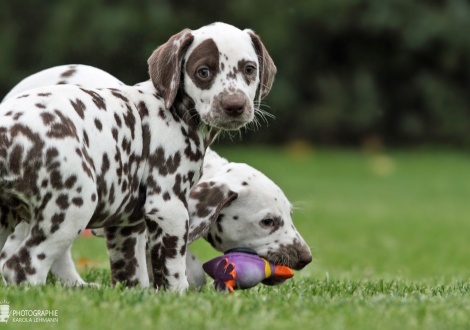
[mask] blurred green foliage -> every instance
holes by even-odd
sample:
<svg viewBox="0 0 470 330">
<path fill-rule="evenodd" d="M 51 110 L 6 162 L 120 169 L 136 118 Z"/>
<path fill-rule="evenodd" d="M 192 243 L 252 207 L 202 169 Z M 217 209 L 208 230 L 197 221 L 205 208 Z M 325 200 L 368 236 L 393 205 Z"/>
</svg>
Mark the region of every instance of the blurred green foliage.
<svg viewBox="0 0 470 330">
<path fill-rule="evenodd" d="M 81 63 L 96 66 L 109 72 L 130 85 L 147 79 L 146 60 L 155 48 L 186 27 L 195 29 L 215 21 L 223 21 L 241 28 L 251 28 L 260 35 L 278 67 L 278 73 L 272 92 L 265 101 L 268 110 L 278 118 L 254 132 L 243 134 L 243 140 L 277 144 L 296 139 L 325 144 L 359 145 L 372 137 L 393 145 L 432 143 L 470 147 L 470 2 L 462 0 L 434 0 L 420 1 L 398 0 L 281 0 L 275 1 L 145 0 L 129 1 L 107 0 L 1 0 L 0 22 L 0 97 L 27 75 L 55 65 Z"/>
</svg>

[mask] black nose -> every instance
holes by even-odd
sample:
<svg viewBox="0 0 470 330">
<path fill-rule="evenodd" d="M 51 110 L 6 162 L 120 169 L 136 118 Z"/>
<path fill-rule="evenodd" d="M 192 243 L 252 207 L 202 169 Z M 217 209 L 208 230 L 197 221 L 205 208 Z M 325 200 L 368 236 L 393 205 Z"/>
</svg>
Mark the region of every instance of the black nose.
<svg viewBox="0 0 470 330">
<path fill-rule="evenodd" d="M 246 103 L 246 102 L 245 98 L 238 95 L 230 95 L 222 101 L 222 105 L 223 109 L 228 116 L 235 117 L 241 115 L 244 111 Z"/>
<path fill-rule="evenodd" d="M 306 250 L 299 253 L 299 260 L 297 264 L 295 269 L 298 270 L 302 269 L 309 264 L 312 260 L 312 256 L 310 252 L 311 251 Z"/>
</svg>

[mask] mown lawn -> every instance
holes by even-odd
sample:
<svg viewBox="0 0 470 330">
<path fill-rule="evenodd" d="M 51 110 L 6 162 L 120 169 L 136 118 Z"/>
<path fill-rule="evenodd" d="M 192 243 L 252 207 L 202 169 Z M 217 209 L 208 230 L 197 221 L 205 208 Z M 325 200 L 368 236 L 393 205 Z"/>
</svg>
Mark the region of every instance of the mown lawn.
<svg viewBox="0 0 470 330">
<path fill-rule="evenodd" d="M 20 324 L 9 321 L 4 327 L 31 329 L 148 329 L 322 329 L 470 329 L 470 155 L 464 152 L 411 150 L 372 154 L 359 151 L 337 150 L 313 150 L 306 148 L 277 149 L 264 147 L 254 148 L 215 148 L 231 161 L 246 162 L 262 171 L 276 182 L 295 205 L 294 222 L 313 250 L 314 262 L 281 287 L 258 286 L 250 290 L 236 292 L 230 296 L 219 294 L 209 287 L 200 292 L 190 292 L 183 295 L 109 287 L 109 274 L 103 240 L 92 237 L 81 237 L 74 246 L 73 256 L 84 279 L 104 284 L 100 288 L 62 288 L 53 278 L 46 287 L 2 287 L 1 299 L 9 300 L 11 309 L 58 309 L 59 323 Z M 196 242 L 191 249 L 204 261 L 217 255 L 206 242 Z"/>
</svg>

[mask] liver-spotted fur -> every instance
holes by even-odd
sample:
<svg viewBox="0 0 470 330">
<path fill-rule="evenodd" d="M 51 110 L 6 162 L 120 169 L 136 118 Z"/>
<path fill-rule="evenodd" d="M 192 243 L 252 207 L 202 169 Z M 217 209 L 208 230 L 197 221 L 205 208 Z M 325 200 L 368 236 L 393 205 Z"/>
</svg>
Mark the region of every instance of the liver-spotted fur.
<svg viewBox="0 0 470 330">
<path fill-rule="evenodd" d="M 31 90 L 9 99 L 0 105 L 0 247 L 21 219 L 30 222 L 30 233 L 14 253 L 7 259 L 3 267 L 4 280 L 8 283 L 44 283 L 51 265 L 71 244 L 84 228 L 104 228 L 111 265 L 112 280 L 145 286 L 149 283 L 145 260 L 145 227 L 147 231 L 154 287 L 184 290 L 188 285 L 185 273 L 185 259 L 189 225 L 188 198 L 191 187 L 199 180 L 205 149 L 221 129 L 237 129 L 253 119 L 255 94 L 261 98 L 269 92 L 275 71 L 275 66 L 257 36 L 249 30 L 242 31 L 225 24 L 217 23 L 194 31 L 187 29 L 177 34 L 153 53 L 149 60 L 150 81 L 136 85 L 94 89 L 68 85 L 47 87 Z M 210 42 L 210 51 L 206 52 L 199 45 Z M 194 62 L 190 68 L 185 64 Z"/>
<path fill-rule="evenodd" d="M 190 193 L 189 206 L 190 223 L 189 228 L 189 243 L 202 236 L 212 244 L 215 249 L 222 252 L 234 247 L 248 247 L 253 249 L 270 261 L 287 265 L 295 269 L 301 269 L 309 263 L 312 259 L 309 248 L 294 226 L 291 216 L 292 206 L 278 186 L 263 174 L 247 164 L 230 163 L 208 148 L 204 160 L 203 177 Z M 69 250 L 59 257 L 53 265 L 51 271 L 66 283 L 85 284 L 76 271 Z M 200 262 L 188 249 L 186 263 L 188 280 L 195 288 L 205 284 L 205 276 Z M 23 240 L 29 229 L 24 223 L 18 225 L 14 232 L 7 241 L 2 252 L 6 255 L 10 255 Z M 275 282 L 265 282 L 270 285 Z"/>
<path fill-rule="evenodd" d="M 203 176 L 196 186 L 191 190 L 189 202 L 190 218 L 191 218 L 188 241 L 191 242 L 202 235 L 217 251 L 226 251 L 233 248 L 244 247 L 253 249 L 261 256 L 276 264 L 286 265 L 299 271 L 312 261 L 311 251 L 294 226 L 291 215 L 293 211 L 291 204 L 278 186 L 262 173 L 247 164 L 229 162 L 208 148 L 204 162 Z M 275 284 L 275 282 L 268 281 L 264 284 Z"/>
<path fill-rule="evenodd" d="M 263 174 L 244 164 L 229 163 L 211 150 L 207 150 L 204 160 L 204 169 L 200 184 L 193 187 L 189 204 L 190 231 L 189 236 L 191 242 L 203 234 L 222 253 L 226 248 L 243 246 L 253 248 L 271 261 L 288 260 L 290 266 L 298 269 L 310 262 L 311 256 L 306 245 L 293 226 L 290 214 L 290 204 L 283 195 L 279 193 L 280 189 Z M 115 87 L 122 85 L 120 81 L 102 70 L 84 65 L 55 67 L 42 71 L 23 80 L 4 99 L 31 88 L 54 84 L 58 82 L 94 88 L 102 86 Z M 74 268 L 69 249 L 53 262 L 51 272 L 64 282 L 71 284 L 85 284 Z M 17 248 L 30 230 L 26 223 L 22 222 L 9 237 L 2 251 L 0 266 Z M 188 279 L 190 283 L 197 287 L 205 283 L 205 277 L 200 262 L 188 250 L 186 263 Z M 266 224 L 271 224 L 271 218 L 274 222 L 275 214 L 283 219 L 284 230 L 268 231 Z M 228 188 L 233 192 L 238 191 L 236 197 L 230 204 L 220 190 Z M 250 201 L 247 205 L 239 201 L 249 194 Z M 249 183 L 245 181 L 245 176 L 249 177 Z M 67 77 L 63 77 L 63 72 L 67 73 Z M 213 182 L 212 186 L 206 182 Z"/>
<path fill-rule="evenodd" d="M 298 269 L 310 262 L 311 258 L 308 247 L 301 238 L 293 226 L 290 214 L 291 207 L 284 195 L 279 193 L 280 189 L 265 176 L 251 167 L 243 164 L 229 163 L 208 148 L 205 156 L 203 174 L 199 184 L 192 188 L 189 205 L 190 227 L 189 235 L 191 242 L 203 234 L 222 253 L 226 248 L 243 246 L 253 248 L 272 261 L 289 261 L 290 266 Z M 23 80 L 9 93 L 5 99 L 31 88 L 58 83 L 77 84 L 91 88 L 104 85 L 112 87 L 122 85 L 120 81 L 102 70 L 84 65 L 55 67 L 42 71 Z M 53 262 L 51 270 L 61 281 L 71 284 L 85 284 L 74 268 L 69 249 Z M 0 264 L 3 265 L 4 260 L 13 253 L 29 232 L 29 228 L 24 222 L 17 226 L 14 233 L 10 235 L 4 247 Z M 189 282 L 197 287 L 205 283 L 205 277 L 200 262 L 188 250 L 186 265 Z M 231 191 L 237 191 L 240 179 L 244 180 L 245 175 L 257 179 L 247 184 L 241 184 L 242 190 L 238 189 L 237 198 L 241 199 L 248 194 L 255 202 L 248 205 L 239 201 L 227 202 L 221 190 L 230 188 Z M 265 224 L 271 224 L 269 215 L 282 213 L 284 230 L 271 232 Z M 216 211 L 203 217 L 197 215 L 208 213 L 210 205 L 218 206 L 210 209 Z M 64 72 L 69 72 L 65 80 L 62 76 Z M 213 183 L 211 189 L 203 189 L 209 187 L 208 181 Z M 229 218 L 225 214 L 234 214 Z"/>
</svg>

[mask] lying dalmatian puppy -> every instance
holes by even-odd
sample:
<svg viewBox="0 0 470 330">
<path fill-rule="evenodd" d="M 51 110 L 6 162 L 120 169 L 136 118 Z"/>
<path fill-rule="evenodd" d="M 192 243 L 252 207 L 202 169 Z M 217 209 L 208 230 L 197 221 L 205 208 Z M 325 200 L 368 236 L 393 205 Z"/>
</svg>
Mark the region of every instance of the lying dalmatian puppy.
<svg viewBox="0 0 470 330">
<path fill-rule="evenodd" d="M 150 81 L 134 86 L 91 89 L 68 85 L 39 88 L 7 100 L 0 105 L 0 201 L 1 207 L 0 248 L 19 222 L 25 220 L 32 226 L 27 237 L 3 265 L 3 278 L 8 283 L 44 283 L 53 262 L 69 248 L 75 238 L 86 228 L 104 228 L 111 268 L 112 282 L 124 281 L 129 285 L 139 284 L 145 288 L 149 283 L 145 258 L 145 229 L 147 229 L 154 287 L 181 291 L 189 287 L 184 269 L 189 226 L 188 199 L 190 190 L 199 179 L 205 150 L 220 131 L 238 129 L 253 119 L 255 97 L 262 99 L 270 90 L 276 69 L 258 36 L 249 30 L 242 31 L 224 23 L 216 23 L 194 31 L 184 29 L 155 51 L 149 59 Z M 225 188 L 223 196 L 232 196 L 232 192 Z"/>
<path fill-rule="evenodd" d="M 277 197 L 274 192 L 281 192 L 279 188 L 263 174 L 251 167 L 243 164 L 229 163 L 208 148 L 205 156 L 203 175 L 200 182 L 192 191 L 190 195 L 189 211 L 190 217 L 190 239 L 193 240 L 200 236 L 201 229 L 204 225 L 204 218 L 198 217 L 201 207 L 204 203 L 202 191 L 207 182 L 216 182 L 228 185 L 232 190 L 236 190 L 234 185 L 247 174 L 251 177 L 256 179 L 249 185 L 242 185 L 244 192 L 250 194 L 252 199 L 256 201 L 249 210 L 244 203 L 233 202 L 225 204 L 221 199 L 219 207 L 213 210 L 223 214 L 212 214 L 212 221 L 206 225 L 211 228 L 205 238 L 218 250 L 222 252 L 228 248 L 244 246 L 253 248 L 266 258 L 274 262 L 278 262 L 283 259 L 291 261 L 290 266 L 296 269 L 300 269 L 311 261 L 311 255 L 308 247 L 293 226 L 289 211 L 290 204 L 282 193 Z M 98 87 L 104 85 L 110 87 L 123 85 L 118 79 L 99 69 L 83 65 L 55 67 L 42 71 L 23 80 L 6 96 L 5 100 L 18 93 L 24 92 L 30 88 L 59 83 L 75 84 L 88 87 Z M 76 283 L 85 284 L 76 271 L 68 248 L 66 253 L 57 258 L 50 270 L 63 282 L 71 284 Z M 197 288 L 205 283 L 205 276 L 200 262 L 187 250 L 187 273 L 189 282 Z M 14 252 L 25 237 L 29 230 L 28 225 L 24 222 L 16 227 L 15 231 L 8 239 L 2 252 L 3 260 Z M 284 223 L 284 230 L 277 231 L 278 235 L 271 235 L 270 231 L 264 230 L 267 223 L 274 223 L 274 219 L 270 219 L 269 214 L 276 214 L 277 210 L 283 210 L 286 217 Z M 221 222 L 225 214 L 237 214 L 224 221 L 224 231 Z M 215 202 L 213 197 L 208 201 L 211 205 Z M 264 211 L 266 219 L 259 217 Z M 238 195 L 242 200 L 243 192 L 239 192 Z M 259 241 L 265 237 L 267 241 Z"/>
<path fill-rule="evenodd" d="M 190 225 L 188 242 L 192 242 L 200 236 L 204 237 L 215 249 L 221 252 L 240 247 L 250 248 L 257 252 L 260 256 L 276 264 L 286 265 L 296 270 L 301 270 L 313 260 L 309 247 L 300 235 L 294 225 L 291 217 L 293 210 L 291 204 L 278 186 L 261 172 L 246 164 L 229 162 L 208 148 L 205 158 L 202 178 L 190 192 L 189 207 L 191 220 Z M 278 284 L 270 280 L 264 280 L 264 284 Z M 226 194 L 227 189 L 232 193 Z"/>
</svg>

